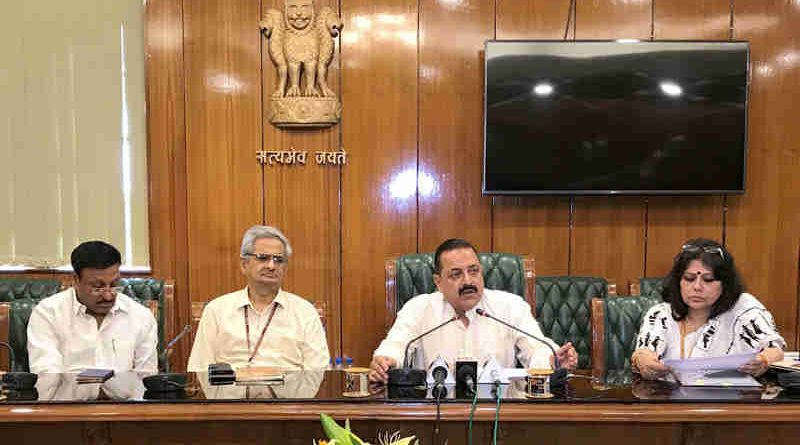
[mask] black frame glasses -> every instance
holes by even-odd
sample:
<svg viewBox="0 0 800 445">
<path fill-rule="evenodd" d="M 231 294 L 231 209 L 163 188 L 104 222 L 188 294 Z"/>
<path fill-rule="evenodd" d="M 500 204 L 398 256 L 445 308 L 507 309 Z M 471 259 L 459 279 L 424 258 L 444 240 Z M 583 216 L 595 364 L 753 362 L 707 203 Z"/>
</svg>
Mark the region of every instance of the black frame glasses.
<svg viewBox="0 0 800 445">
<path fill-rule="evenodd" d="M 259 253 L 257 254 L 251 253 L 247 253 L 242 256 L 253 258 L 260 262 L 264 263 L 268 263 L 269 261 L 273 261 L 277 264 L 284 264 L 288 262 L 288 257 L 284 255 L 280 254 Z"/>
<path fill-rule="evenodd" d="M 693 253 L 702 251 L 709 254 L 719 254 L 724 261 L 726 259 L 724 251 L 721 247 L 717 246 L 707 246 L 703 247 L 690 244 L 684 244 L 681 248 L 682 251 L 691 252 Z"/>
</svg>

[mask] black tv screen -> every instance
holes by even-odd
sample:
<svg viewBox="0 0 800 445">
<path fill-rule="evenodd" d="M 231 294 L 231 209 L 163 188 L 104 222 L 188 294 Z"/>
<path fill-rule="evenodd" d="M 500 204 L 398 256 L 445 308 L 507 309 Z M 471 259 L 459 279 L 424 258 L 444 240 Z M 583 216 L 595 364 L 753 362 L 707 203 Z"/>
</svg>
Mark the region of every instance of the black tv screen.
<svg viewBox="0 0 800 445">
<path fill-rule="evenodd" d="M 744 193 L 745 177 L 749 46 L 747 42 L 714 42 L 660 41 L 633 42 L 603 41 L 487 41 L 485 49 L 485 123 L 483 190 L 485 194 L 701 194 Z"/>
</svg>

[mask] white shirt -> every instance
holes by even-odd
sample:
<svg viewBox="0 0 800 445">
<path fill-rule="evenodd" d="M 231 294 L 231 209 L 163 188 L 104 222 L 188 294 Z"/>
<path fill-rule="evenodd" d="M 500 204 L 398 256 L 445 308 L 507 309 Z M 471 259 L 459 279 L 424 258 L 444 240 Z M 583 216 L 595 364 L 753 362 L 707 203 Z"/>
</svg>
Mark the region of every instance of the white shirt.
<svg viewBox="0 0 800 445">
<path fill-rule="evenodd" d="M 73 287 L 42 300 L 33 309 L 27 329 L 27 343 L 30 369 L 32 373 L 53 372 L 73 372 L 88 368 L 112 369 L 116 372 L 130 371 L 155 372 L 157 368 L 157 324 L 150 310 L 123 294 L 117 292 L 115 303 L 103 319 L 99 327 L 94 316 L 86 312 L 86 307 L 78 301 Z"/>
<path fill-rule="evenodd" d="M 655 305 L 643 317 L 637 341 L 636 348 L 645 348 L 656 352 L 660 359 L 670 359 L 716 357 L 731 354 L 758 352 L 769 347 L 785 348 L 785 342 L 776 329 L 773 318 L 767 309 L 752 295 L 743 292 L 731 309 L 709 320 L 697 330 L 686 335 L 684 342 L 684 357 L 681 357 L 681 341 L 680 324 L 672 317 L 670 304 L 666 302 Z"/>
<path fill-rule="evenodd" d="M 550 368 L 551 351 L 548 347 L 489 318 L 477 315 L 475 308 L 481 308 L 488 313 L 546 341 L 556 349 L 558 345 L 544 336 L 538 324 L 531 314 L 530 306 L 519 296 L 502 291 L 485 289 L 479 304 L 465 314 L 470 324 L 465 327 L 460 319 L 448 324 L 411 345 L 409 355 L 417 368 L 428 368 L 440 355 L 452 369 L 458 359 L 470 358 L 478 361 L 480 365 L 493 356 L 503 368 L 515 367 L 517 359 L 524 366 L 535 368 Z M 398 313 L 394 325 L 374 353 L 375 356 L 386 356 L 395 359 L 399 367 L 403 367 L 404 349 L 410 340 L 454 316 L 456 312 L 440 292 L 416 296 L 407 302 Z"/>
<path fill-rule="evenodd" d="M 296 295 L 280 290 L 272 303 L 260 313 L 255 310 L 248 297 L 248 292 L 247 288 L 219 297 L 209 302 L 204 308 L 188 363 L 188 371 L 193 372 L 205 372 L 210 363 L 225 362 L 235 368 L 251 366 L 274 366 L 289 370 L 323 369 L 328 366 L 330 358 L 324 330 L 317 310 L 311 303 Z M 275 312 L 252 362 L 247 362 L 274 307 Z M 249 352 L 246 333 L 245 310 L 248 314 L 250 338 L 250 348 Z"/>
</svg>

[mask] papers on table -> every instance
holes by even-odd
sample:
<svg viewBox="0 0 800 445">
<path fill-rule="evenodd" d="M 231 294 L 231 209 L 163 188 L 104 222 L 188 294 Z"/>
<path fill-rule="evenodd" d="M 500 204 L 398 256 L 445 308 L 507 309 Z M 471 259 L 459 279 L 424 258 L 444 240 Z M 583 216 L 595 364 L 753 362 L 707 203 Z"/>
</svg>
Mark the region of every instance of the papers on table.
<svg viewBox="0 0 800 445">
<path fill-rule="evenodd" d="M 757 387 L 761 386 L 759 382 L 749 375 L 738 372 L 737 369 L 746 363 L 755 359 L 756 353 L 738 354 L 717 357 L 688 359 L 680 360 L 665 360 L 664 364 L 672 368 L 674 376 L 681 385 L 688 386 L 711 386 L 734 387 Z"/>
</svg>

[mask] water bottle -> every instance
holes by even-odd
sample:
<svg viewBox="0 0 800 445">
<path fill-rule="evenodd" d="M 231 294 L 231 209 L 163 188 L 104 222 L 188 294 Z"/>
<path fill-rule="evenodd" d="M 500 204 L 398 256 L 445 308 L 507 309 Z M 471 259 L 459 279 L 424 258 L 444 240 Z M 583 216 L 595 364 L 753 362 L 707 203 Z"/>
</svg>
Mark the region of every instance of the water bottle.
<svg viewBox="0 0 800 445">
<path fill-rule="evenodd" d="M 341 370 L 343 369 L 343 365 L 342 358 L 337 356 L 335 359 L 334 364 L 334 369 L 337 370 Z"/>
<path fill-rule="evenodd" d="M 344 358 L 345 356 L 344 368 L 347 369 L 351 368 L 353 364 L 353 361 L 352 357 L 345 355 Z"/>
</svg>

